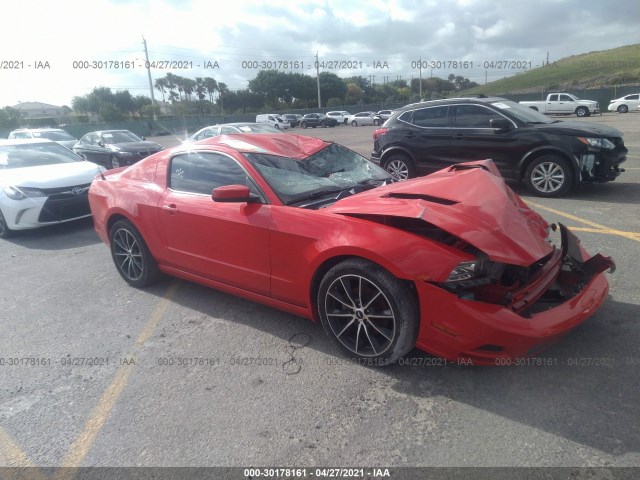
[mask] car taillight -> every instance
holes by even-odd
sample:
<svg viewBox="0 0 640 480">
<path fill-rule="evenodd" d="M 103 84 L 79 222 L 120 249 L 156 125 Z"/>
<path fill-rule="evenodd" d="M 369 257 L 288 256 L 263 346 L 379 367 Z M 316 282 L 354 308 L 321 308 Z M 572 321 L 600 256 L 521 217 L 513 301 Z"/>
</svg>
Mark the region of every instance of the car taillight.
<svg viewBox="0 0 640 480">
<path fill-rule="evenodd" d="M 378 139 L 378 137 L 385 134 L 389 129 L 390 128 L 381 128 L 376 130 L 375 130 L 373 134 L 374 141 Z"/>
</svg>

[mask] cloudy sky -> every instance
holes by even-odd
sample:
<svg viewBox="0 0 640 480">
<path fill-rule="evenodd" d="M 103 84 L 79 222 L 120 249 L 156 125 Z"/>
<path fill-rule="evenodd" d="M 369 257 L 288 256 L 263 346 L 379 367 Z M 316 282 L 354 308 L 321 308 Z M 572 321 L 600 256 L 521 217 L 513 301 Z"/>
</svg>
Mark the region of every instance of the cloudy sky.
<svg viewBox="0 0 640 480">
<path fill-rule="evenodd" d="M 151 72 L 154 79 L 171 72 L 187 77 L 210 76 L 234 89 L 244 89 L 261 68 L 270 67 L 313 75 L 316 51 L 325 69 L 341 76 L 362 75 L 377 83 L 420 76 L 418 61 L 437 68 L 422 70 L 422 76 L 462 75 L 480 83 L 513 74 L 514 70 L 498 68 L 497 60 L 513 60 L 534 68 L 548 57 L 552 61 L 571 55 L 640 43 L 640 2 L 636 0 L 449 0 L 445 1 L 379 0 L 294 0 L 277 2 L 218 0 L 109 0 L 40 2 L 20 0 L 4 11 L 0 33 L 0 107 L 28 101 L 70 105 L 73 96 L 86 94 L 97 86 L 128 90 L 133 94 L 149 94 L 142 42 L 144 34 L 151 62 L 175 62 L 184 69 L 155 68 Z M 95 61 L 111 68 L 79 68 Z M 129 61 L 128 68 L 112 68 L 119 62 Z M 438 69 L 439 62 L 445 62 L 448 68 Z"/>
</svg>

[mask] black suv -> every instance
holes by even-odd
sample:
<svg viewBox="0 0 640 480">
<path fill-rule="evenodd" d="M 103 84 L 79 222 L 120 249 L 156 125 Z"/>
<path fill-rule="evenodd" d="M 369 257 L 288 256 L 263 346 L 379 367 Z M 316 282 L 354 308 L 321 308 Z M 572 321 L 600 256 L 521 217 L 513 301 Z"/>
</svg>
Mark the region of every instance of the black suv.
<svg viewBox="0 0 640 480">
<path fill-rule="evenodd" d="M 608 126 L 586 122 L 556 120 L 503 98 L 490 97 L 486 98 L 460 98 L 423 102 L 406 106 L 396 111 L 383 127 L 374 131 L 374 150 L 371 155 L 372 162 L 378 163 L 396 178 L 403 179 L 433 172 L 459 162 L 491 158 L 505 178 L 523 181 L 537 195 L 547 197 L 559 196 L 569 191 L 574 184 L 613 181 L 623 170 L 618 167 L 627 158 L 621 131 Z"/>
<path fill-rule="evenodd" d="M 322 114 L 314 113 L 304 115 L 300 121 L 300 127 L 305 128 L 309 127 L 316 128 L 317 126 L 326 127 L 333 127 L 339 124 L 336 119 L 331 117 L 326 116 Z"/>
</svg>

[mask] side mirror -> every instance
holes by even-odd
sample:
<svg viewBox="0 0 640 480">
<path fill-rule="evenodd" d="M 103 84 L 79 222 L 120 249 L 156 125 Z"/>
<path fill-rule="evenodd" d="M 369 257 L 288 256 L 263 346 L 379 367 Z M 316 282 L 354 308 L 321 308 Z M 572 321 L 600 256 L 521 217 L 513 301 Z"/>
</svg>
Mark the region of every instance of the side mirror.
<svg viewBox="0 0 640 480">
<path fill-rule="evenodd" d="M 491 128 L 497 129 L 500 130 L 509 130 L 511 126 L 510 122 L 507 119 L 503 118 L 495 118 L 490 120 L 490 124 Z"/>
<path fill-rule="evenodd" d="M 99 147 L 103 147 L 104 148 L 105 146 L 104 141 L 103 143 L 100 139 L 97 143 L 97 144 Z"/>
<path fill-rule="evenodd" d="M 213 189 L 211 197 L 214 202 L 233 203 L 259 203 L 259 197 L 251 193 L 249 187 L 242 185 L 226 185 L 228 186 L 223 186 Z"/>
</svg>

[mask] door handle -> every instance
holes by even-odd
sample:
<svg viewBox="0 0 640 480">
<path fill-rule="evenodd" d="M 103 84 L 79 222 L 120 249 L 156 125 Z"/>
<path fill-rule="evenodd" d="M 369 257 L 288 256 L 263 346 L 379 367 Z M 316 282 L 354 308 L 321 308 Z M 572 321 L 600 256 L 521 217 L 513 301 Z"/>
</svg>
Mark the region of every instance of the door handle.
<svg viewBox="0 0 640 480">
<path fill-rule="evenodd" d="M 177 206 L 174 204 L 165 204 L 167 205 L 163 205 L 162 209 L 166 212 L 171 215 L 173 215 L 178 212 Z"/>
</svg>

